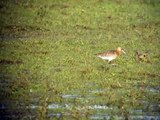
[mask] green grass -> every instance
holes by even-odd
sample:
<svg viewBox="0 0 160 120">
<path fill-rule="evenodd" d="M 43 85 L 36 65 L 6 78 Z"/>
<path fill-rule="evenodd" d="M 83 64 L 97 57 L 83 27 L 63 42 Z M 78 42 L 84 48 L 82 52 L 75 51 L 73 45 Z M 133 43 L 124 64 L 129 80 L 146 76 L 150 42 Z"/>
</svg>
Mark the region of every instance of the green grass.
<svg viewBox="0 0 160 120">
<path fill-rule="evenodd" d="M 0 9 L 1 13 L 1 25 L 2 29 L 0 34 L 5 37 L 0 42 L 0 49 L 1 53 L 0 58 L 0 65 L 1 71 L 0 75 L 1 89 L 1 102 L 8 100 L 29 104 L 33 102 L 44 107 L 49 103 L 59 103 L 63 104 L 68 103 L 74 104 L 72 110 L 67 110 L 67 112 L 71 113 L 73 118 L 78 117 L 77 112 L 81 113 L 83 111 L 77 111 L 76 106 L 84 106 L 98 104 L 103 104 L 112 107 L 117 106 L 118 111 L 111 110 L 110 116 L 115 116 L 122 113 L 123 115 L 130 110 L 135 109 L 144 109 L 144 106 L 139 101 L 144 100 L 153 103 L 159 104 L 160 98 L 158 95 L 160 91 L 153 93 L 146 88 L 151 87 L 156 88 L 160 83 L 159 79 L 160 77 L 160 56 L 159 51 L 160 20 L 159 9 L 160 5 L 158 1 L 153 3 L 148 1 L 135 2 L 127 0 L 125 1 L 117 0 L 117 2 L 105 0 L 81 1 L 69 0 L 71 1 L 53 1 L 49 0 L 36 2 L 35 0 L 28 2 L 22 1 L 17 3 L 3 2 L 3 7 Z M 109 65 L 105 62 L 95 56 L 96 53 L 111 49 L 114 49 L 120 45 L 127 53 L 125 56 L 124 54 L 114 61 L 118 65 L 116 66 Z M 135 50 L 141 51 L 143 53 L 147 51 L 148 58 L 150 62 L 144 61 L 135 61 Z M 61 96 L 66 94 L 74 94 L 79 95 L 81 99 L 64 99 Z M 42 118 L 46 115 L 41 114 L 44 109 L 39 109 L 36 113 L 36 117 Z M 84 110 L 84 114 L 96 114 L 97 112 L 93 110 L 87 111 Z M 102 90 L 102 92 L 93 93 L 96 90 Z M 64 110 L 58 110 L 58 112 L 62 112 Z M 88 99 L 92 97 L 95 99 Z"/>
</svg>

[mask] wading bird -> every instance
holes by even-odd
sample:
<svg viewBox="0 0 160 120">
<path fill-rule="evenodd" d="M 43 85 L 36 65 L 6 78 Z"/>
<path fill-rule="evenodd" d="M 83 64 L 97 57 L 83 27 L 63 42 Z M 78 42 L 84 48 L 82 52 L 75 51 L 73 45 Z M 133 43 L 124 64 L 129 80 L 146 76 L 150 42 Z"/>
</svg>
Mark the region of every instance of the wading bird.
<svg viewBox="0 0 160 120">
<path fill-rule="evenodd" d="M 115 59 L 119 56 L 120 56 L 122 52 L 125 53 L 123 49 L 120 48 L 122 47 L 119 47 L 115 50 L 111 50 L 104 52 L 100 53 L 99 52 L 96 56 L 100 58 L 108 61 L 108 63 L 112 63 L 110 62 Z"/>
</svg>

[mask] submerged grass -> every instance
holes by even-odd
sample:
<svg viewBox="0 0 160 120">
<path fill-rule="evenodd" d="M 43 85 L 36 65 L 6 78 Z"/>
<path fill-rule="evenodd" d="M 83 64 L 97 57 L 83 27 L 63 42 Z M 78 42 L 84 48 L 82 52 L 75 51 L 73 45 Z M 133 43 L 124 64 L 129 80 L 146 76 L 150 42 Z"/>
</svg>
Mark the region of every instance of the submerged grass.
<svg viewBox="0 0 160 120">
<path fill-rule="evenodd" d="M 0 58 L 1 102 L 7 105 L 6 98 L 8 102 L 8 109 L 17 107 L 12 106 L 13 101 L 22 103 L 26 105 L 34 104 L 40 106 L 36 111 L 34 116 L 38 119 L 43 119 L 47 118 L 46 114 L 48 114 L 47 107 L 49 103 L 72 104 L 73 106 L 68 110 L 52 110 L 55 112 L 69 113 L 74 118 L 86 116 L 94 114 L 99 114 L 99 112 L 86 108 L 82 110 L 78 109 L 78 106 L 83 107 L 90 105 L 106 105 L 110 107 L 115 107 L 119 110 L 114 109 L 107 113 L 114 118 L 118 115 L 127 116 L 130 110 L 139 109 L 145 110 L 147 106 L 153 103 L 158 106 L 160 99 L 159 95 L 160 73 L 159 35 L 160 25 L 159 9 L 160 5 L 158 1 L 152 2 L 147 1 L 135 2 L 127 0 L 125 2 L 120 0 L 114 1 L 102 0 L 84 1 L 76 1 L 72 0 L 68 1 L 53 1 L 49 0 L 36 2 L 38 1 L 8 2 L 3 1 L 0 9 L 1 13 L 1 33 L 0 49 L 1 53 Z M 109 65 L 95 56 L 96 53 L 110 49 L 114 49 L 120 45 L 128 53 L 113 61 L 119 65 L 115 66 Z M 136 60 L 136 50 L 147 54 L 147 60 Z M 63 95 L 77 95 L 76 99 L 63 98 Z M 159 89 L 155 92 L 151 91 L 150 88 Z"/>
</svg>

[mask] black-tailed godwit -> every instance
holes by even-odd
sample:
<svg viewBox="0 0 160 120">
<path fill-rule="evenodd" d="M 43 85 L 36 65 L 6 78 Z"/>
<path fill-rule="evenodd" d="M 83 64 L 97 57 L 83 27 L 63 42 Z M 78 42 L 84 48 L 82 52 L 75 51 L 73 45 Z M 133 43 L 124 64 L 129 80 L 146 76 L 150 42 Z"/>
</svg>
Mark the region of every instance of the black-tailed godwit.
<svg viewBox="0 0 160 120">
<path fill-rule="evenodd" d="M 109 64 L 112 60 L 113 60 L 117 58 L 117 57 L 121 55 L 122 52 L 125 53 L 123 49 L 120 48 L 122 47 L 119 47 L 115 50 L 111 50 L 104 52 L 100 53 L 99 52 L 96 56 L 100 58 L 108 61 Z"/>
</svg>

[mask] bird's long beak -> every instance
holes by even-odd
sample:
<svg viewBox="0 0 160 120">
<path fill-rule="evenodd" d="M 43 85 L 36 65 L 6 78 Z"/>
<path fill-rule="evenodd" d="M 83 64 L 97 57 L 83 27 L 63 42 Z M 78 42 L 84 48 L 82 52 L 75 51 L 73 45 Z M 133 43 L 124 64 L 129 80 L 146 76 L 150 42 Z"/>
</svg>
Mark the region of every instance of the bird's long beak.
<svg viewBox="0 0 160 120">
<path fill-rule="evenodd" d="M 125 54 L 127 53 L 123 50 L 121 51 Z"/>
</svg>

